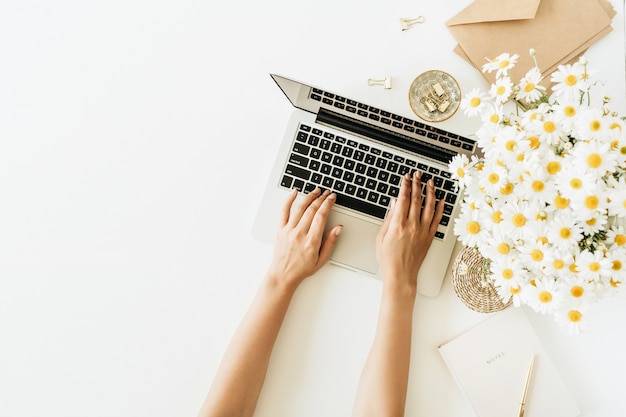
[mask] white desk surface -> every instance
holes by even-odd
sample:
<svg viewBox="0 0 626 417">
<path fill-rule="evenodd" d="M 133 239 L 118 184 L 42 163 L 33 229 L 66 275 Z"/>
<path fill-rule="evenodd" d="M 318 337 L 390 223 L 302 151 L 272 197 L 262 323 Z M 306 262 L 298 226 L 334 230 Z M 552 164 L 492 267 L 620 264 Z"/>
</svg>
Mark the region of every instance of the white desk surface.
<svg viewBox="0 0 626 417">
<path fill-rule="evenodd" d="M 427 69 L 442 69 L 456 76 L 463 90 L 487 86 L 478 73 L 451 52 L 455 42 L 442 24 L 470 1 L 466 0 L 413 1 L 327 0 L 304 2 L 281 0 L 235 2 L 118 0 L 89 2 L 28 0 L 0 4 L 0 415 L 15 417 L 53 416 L 74 417 L 154 417 L 195 416 L 231 336 L 249 304 L 271 255 L 271 247 L 253 240 L 250 231 L 284 126 L 292 108 L 267 74 L 275 71 L 411 117 L 406 94 L 413 78 Z M 380 282 L 330 265 L 300 287 L 281 331 L 258 407 L 257 416 L 349 416 L 359 377 L 373 337 L 381 288 Z M 594 308 L 594 322 L 586 335 L 570 336 L 558 329 L 551 319 L 531 314 L 531 320 L 576 399 L 584 417 L 626 416 L 626 343 L 626 292 Z M 469 417 L 473 415 L 436 351 L 437 345 L 486 317 L 463 306 L 447 279 L 438 298 L 417 297 L 407 416 Z M 619 14 L 614 21 L 615 31 L 590 49 L 589 60 L 620 94 L 615 99 L 624 115 L 623 6 L 618 4 Z M 477 125 L 459 113 L 441 126 L 470 135 Z M 402 33 L 399 17 L 425 16 L 427 23 Z M 367 86 L 367 78 L 393 77 L 393 90 Z"/>
</svg>

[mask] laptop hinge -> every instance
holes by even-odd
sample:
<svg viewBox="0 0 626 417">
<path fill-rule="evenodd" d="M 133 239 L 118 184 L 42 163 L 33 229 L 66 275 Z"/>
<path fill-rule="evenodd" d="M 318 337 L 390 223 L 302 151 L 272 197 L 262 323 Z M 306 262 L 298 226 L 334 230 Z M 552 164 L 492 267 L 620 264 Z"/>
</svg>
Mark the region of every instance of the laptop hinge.
<svg viewBox="0 0 626 417">
<path fill-rule="evenodd" d="M 434 145 L 393 131 L 342 115 L 322 107 L 319 111 L 317 115 L 316 121 L 321 124 L 328 125 L 348 133 L 374 140 L 413 153 L 447 164 L 457 153 Z"/>
</svg>

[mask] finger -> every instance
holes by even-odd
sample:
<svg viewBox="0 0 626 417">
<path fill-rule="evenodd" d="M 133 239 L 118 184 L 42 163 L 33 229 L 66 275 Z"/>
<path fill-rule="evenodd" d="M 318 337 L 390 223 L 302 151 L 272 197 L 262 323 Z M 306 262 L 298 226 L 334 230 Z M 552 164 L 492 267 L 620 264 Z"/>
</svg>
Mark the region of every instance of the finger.
<svg viewBox="0 0 626 417">
<path fill-rule="evenodd" d="M 305 211 L 312 202 L 320 195 L 321 191 L 319 188 L 315 188 L 315 189 L 305 196 L 302 200 L 293 210 L 290 217 L 290 224 L 293 228 L 299 223 L 302 216 Z"/>
<path fill-rule="evenodd" d="M 325 264 L 329 260 L 333 250 L 337 242 L 338 238 L 341 233 L 343 229 L 343 225 L 337 225 L 328 232 L 321 245 L 320 252 L 317 264 L 319 268 Z"/>
<path fill-rule="evenodd" d="M 288 223 L 291 211 L 291 208 L 297 196 L 297 189 L 293 188 L 286 200 L 283 206 L 280 219 L 280 226 L 283 227 Z"/>
<path fill-rule="evenodd" d="M 421 214 L 421 219 L 422 225 L 429 228 L 433 219 L 436 201 L 433 180 L 429 179 L 426 186 L 426 197 L 425 202 L 424 209 Z"/>
<path fill-rule="evenodd" d="M 434 215 L 430 224 L 430 228 L 429 230 L 432 237 L 435 233 L 441 220 L 443 215 L 444 205 L 444 200 L 439 200 L 436 205 Z"/>
<path fill-rule="evenodd" d="M 407 172 L 403 178 L 402 181 L 399 194 L 393 212 L 393 218 L 398 218 L 402 219 L 406 218 L 410 206 L 411 184 L 410 176 Z"/>
<path fill-rule="evenodd" d="M 390 225 L 393 214 L 394 208 L 396 204 L 396 200 L 395 199 L 391 199 L 387 213 L 377 235 L 377 240 L 379 241 L 384 238 L 385 234 L 386 235 Z"/>
<path fill-rule="evenodd" d="M 415 171 L 411 185 L 411 202 L 408 215 L 410 217 L 417 220 L 420 218 L 421 208 L 421 198 L 422 200 L 421 189 L 422 186 L 421 179 L 422 174 L 421 171 Z"/>
<path fill-rule="evenodd" d="M 332 193 L 326 197 L 319 208 L 316 212 L 313 218 L 309 229 L 309 233 L 314 242 L 321 242 L 329 215 L 332 208 L 336 200 L 336 194 Z"/>
<path fill-rule="evenodd" d="M 308 232 L 310 228 L 315 215 L 323 203 L 327 198 L 330 194 L 330 190 L 325 190 L 322 194 L 313 201 L 311 203 L 306 209 L 298 225 L 306 232 Z"/>
</svg>

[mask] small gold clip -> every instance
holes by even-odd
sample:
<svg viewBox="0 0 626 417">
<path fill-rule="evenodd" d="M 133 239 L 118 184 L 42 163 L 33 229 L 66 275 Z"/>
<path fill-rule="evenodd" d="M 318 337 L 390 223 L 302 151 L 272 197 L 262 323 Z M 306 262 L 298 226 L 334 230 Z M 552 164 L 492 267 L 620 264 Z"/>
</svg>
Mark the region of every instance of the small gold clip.
<svg viewBox="0 0 626 417">
<path fill-rule="evenodd" d="M 385 76 L 385 78 L 381 80 L 372 79 L 368 79 L 368 86 L 372 86 L 376 85 L 383 86 L 385 90 L 386 89 L 391 89 L 391 81 L 392 83 L 391 77 L 387 76 Z"/>
<path fill-rule="evenodd" d="M 414 25 L 416 24 L 420 24 L 424 22 L 424 18 L 423 16 L 419 16 L 415 18 L 400 18 L 401 27 L 402 31 L 405 31 L 409 29 Z"/>
</svg>

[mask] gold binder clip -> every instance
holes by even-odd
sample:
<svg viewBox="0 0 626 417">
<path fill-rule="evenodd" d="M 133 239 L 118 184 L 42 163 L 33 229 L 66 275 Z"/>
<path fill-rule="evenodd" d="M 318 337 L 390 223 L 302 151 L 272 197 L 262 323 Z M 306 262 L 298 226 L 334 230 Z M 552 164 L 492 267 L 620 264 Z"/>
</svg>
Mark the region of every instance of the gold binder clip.
<svg viewBox="0 0 626 417">
<path fill-rule="evenodd" d="M 369 79 L 368 80 L 368 86 L 372 86 L 376 85 L 383 86 L 385 90 L 386 89 L 391 89 L 391 77 L 387 76 L 385 76 L 385 78 L 381 80 Z"/>
<path fill-rule="evenodd" d="M 409 29 L 414 25 L 416 24 L 420 24 L 424 22 L 424 18 L 423 16 L 419 16 L 415 18 L 400 18 L 401 27 L 402 31 L 405 31 Z"/>
</svg>

